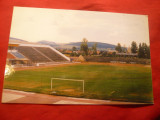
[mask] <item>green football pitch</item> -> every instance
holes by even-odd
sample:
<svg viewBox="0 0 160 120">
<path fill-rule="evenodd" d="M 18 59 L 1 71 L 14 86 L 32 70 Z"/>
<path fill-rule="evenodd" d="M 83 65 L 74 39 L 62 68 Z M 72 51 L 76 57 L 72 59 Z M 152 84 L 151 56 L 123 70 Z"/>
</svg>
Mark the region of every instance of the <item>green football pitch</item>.
<svg viewBox="0 0 160 120">
<path fill-rule="evenodd" d="M 144 65 L 129 65 L 121 64 L 123 65 L 97 64 L 74 64 L 72 65 L 68 65 L 53 67 L 33 69 L 17 71 L 9 77 L 5 79 L 4 84 L 4 88 L 19 90 L 24 91 L 29 91 L 39 93 L 47 94 L 51 94 L 65 96 L 70 96 L 75 97 L 95 99 L 110 100 L 123 101 L 136 102 L 153 103 L 152 86 L 151 71 L 151 67 L 147 67 Z M 53 80 L 53 88 L 51 91 L 51 78 L 58 78 L 71 79 L 84 80 L 85 85 L 84 90 L 84 94 L 82 91 L 83 87 L 82 82 L 74 81 Z"/>
</svg>

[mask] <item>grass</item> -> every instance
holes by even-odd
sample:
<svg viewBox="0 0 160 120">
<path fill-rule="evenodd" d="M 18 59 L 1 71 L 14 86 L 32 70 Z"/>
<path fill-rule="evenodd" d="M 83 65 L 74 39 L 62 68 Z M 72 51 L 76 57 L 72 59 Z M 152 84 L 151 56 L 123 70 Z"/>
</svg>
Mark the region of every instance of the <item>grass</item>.
<svg viewBox="0 0 160 120">
<path fill-rule="evenodd" d="M 79 64 L 77 65 L 71 65 L 60 67 L 46 68 L 42 68 L 29 70 L 17 71 L 12 75 L 10 77 L 6 78 L 4 84 L 4 88 L 36 92 L 38 93 L 51 94 L 50 83 L 52 77 L 64 78 L 73 79 L 78 79 L 85 80 L 85 91 L 83 95 L 82 90 L 82 83 L 80 82 L 68 81 L 64 81 L 54 80 L 54 89 L 56 95 L 71 96 L 76 97 L 91 98 L 95 99 L 112 100 L 123 101 L 136 102 L 153 103 L 152 87 L 151 72 L 151 67 L 146 67 L 142 65 L 136 66 L 118 65 L 119 66 L 113 65 L 91 64 Z"/>
</svg>

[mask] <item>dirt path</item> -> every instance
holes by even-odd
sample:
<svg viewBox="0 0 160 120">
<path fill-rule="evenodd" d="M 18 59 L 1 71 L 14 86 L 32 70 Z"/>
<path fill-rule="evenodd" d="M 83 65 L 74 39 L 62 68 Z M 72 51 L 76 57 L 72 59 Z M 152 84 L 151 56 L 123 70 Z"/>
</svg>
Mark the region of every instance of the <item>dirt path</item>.
<svg viewBox="0 0 160 120">
<path fill-rule="evenodd" d="M 141 104 L 146 104 L 144 103 L 127 102 L 112 101 L 106 100 L 87 99 L 83 98 L 81 98 L 66 97 L 60 96 L 48 95 L 35 93 L 29 92 L 20 91 L 7 89 L 3 89 L 2 98 L 2 103 L 21 103 L 38 104 L 75 104 L 80 105 L 84 104 L 105 105 L 124 105 Z"/>
</svg>

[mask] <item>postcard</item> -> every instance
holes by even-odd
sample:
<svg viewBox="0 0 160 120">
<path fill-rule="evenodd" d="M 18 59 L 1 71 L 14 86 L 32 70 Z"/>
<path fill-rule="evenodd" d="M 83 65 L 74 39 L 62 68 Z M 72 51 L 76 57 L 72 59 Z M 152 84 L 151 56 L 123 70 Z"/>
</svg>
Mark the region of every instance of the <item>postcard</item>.
<svg viewBox="0 0 160 120">
<path fill-rule="evenodd" d="M 2 103 L 18 103 L 41 104 L 71 104 L 116 105 L 139 104 L 153 104 L 152 78 L 151 71 L 150 44 L 149 38 L 148 15 L 142 15 L 107 12 L 101 12 L 77 10 L 51 9 L 44 8 L 22 7 L 14 7 L 7 55 L 4 84 L 2 96 Z"/>
</svg>

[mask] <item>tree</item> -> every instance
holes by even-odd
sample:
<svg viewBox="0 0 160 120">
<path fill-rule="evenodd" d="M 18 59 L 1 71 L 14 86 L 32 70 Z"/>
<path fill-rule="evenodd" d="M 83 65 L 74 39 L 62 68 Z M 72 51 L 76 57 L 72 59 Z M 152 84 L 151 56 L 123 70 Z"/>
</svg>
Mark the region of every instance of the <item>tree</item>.
<svg viewBox="0 0 160 120">
<path fill-rule="evenodd" d="M 93 44 L 92 48 L 94 56 L 95 55 L 97 55 L 97 43 L 96 43 L 94 44 Z"/>
<path fill-rule="evenodd" d="M 83 38 L 80 48 L 80 49 L 83 53 L 81 54 L 88 55 L 88 43 L 87 45 L 88 41 L 86 38 Z"/>
<path fill-rule="evenodd" d="M 146 58 L 150 59 L 150 46 L 147 46 L 147 50 L 146 51 L 147 55 Z"/>
<path fill-rule="evenodd" d="M 72 51 L 76 51 L 77 49 L 74 45 L 72 48 Z"/>
<path fill-rule="evenodd" d="M 142 47 L 144 55 L 143 58 L 150 58 L 150 50 L 149 46 L 145 43 L 142 43 Z"/>
<path fill-rule="evenodd" d="M 142 43 L 142 45 L 140 42 L 138 52 L 138 57 L 141 58 L 148 58 L 149 60 L 150 56 L 150 45 L 149 47 L 146 43 Z"/>
<path fill-rule="evenodd" d="M 138 50 L 137 44 L 134 40 L 131 44 L 131 52 L 133 53 L 137 53 L 137 48 Z"/>
<path fill-rule="evenodd" d="M 125 53 L 127 52 L 127 50 L 125 46 L 125 44 L 122 48 L 122 52 Z"/>
<path fill-rule="evenodd" d="M 112 55 L 112 57 L 115 57 L 116 56 L 116 52 L 113 52 Z"/>
<path fill-rule="evenodd" d="M 107 51 L 102 51 L 101 53 L 102 57 L 106 57 L 107 55 Z"/>
<path fill-rule="evenodd" d="M 120 43 L 119 42 L 115 48 L 115 50 L 119 51 L 117 52 L 122 52 L 122 48 Z"/>
<path fill-rule="evenodd" d="M 140 42 L 138 52 L 138 56 L 139 58 L 143 58 L 143 53 L 144 55 L 143 50 L 141 43 Z"/>
</svg>

